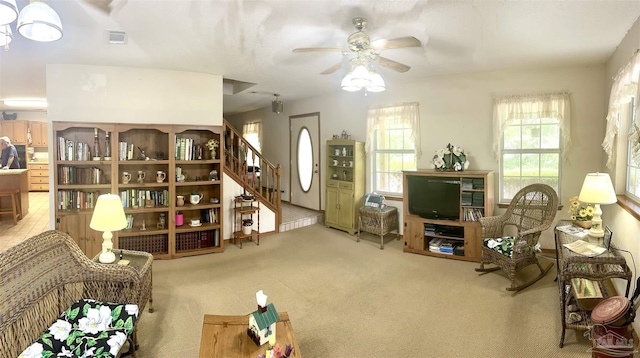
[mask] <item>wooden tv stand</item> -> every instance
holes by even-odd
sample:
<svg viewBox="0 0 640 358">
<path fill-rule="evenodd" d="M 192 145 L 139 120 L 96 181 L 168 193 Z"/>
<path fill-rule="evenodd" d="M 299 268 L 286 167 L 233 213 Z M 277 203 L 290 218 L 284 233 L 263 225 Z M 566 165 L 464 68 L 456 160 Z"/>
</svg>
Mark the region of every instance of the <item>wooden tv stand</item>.
<svg viewBox="0 0 640 358">
<path fill-rule="evenodd" d="M 458 172 L 429 170 L 403 171 L 404 196 L 403 201 L 404 235 L 404 252 L 413 253 L 444 258 L 478 262 L 481 260 L 482 228 L 476 217 L 479 212 L 485 217 L 493 215 L 494 201 L 494 180 L 492 171 L 464 171 Z M 407 176 L 423 176 L 459 178 L 461 183 L 460 214 L 458 220 L 438 220 L 425 218 L 409 213 L 409 201 Z M 441 238 L 459 245 L 464 244 L 463 253 L 459 248 L 457 254 L 448 254 L 430 251 L 429 246 L 430 240 Z M 475 196 L 475 203 L 469 202 L 466 198 Z M 480 195 L 482 200 L 481 206 L 478 202 Z"/>
</svg>

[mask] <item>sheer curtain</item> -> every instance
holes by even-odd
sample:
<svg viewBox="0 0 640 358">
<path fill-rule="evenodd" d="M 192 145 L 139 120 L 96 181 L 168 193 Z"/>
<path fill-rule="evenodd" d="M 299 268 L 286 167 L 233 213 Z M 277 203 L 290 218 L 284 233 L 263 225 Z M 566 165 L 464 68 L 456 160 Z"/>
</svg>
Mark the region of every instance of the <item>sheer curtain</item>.
<svg viewBox="0 0 640 358">
<path fill-rule="evenodd" d="M 606 121 L 606 131 L 602 146 L 607 155 L 607 167 L 612 170 L 614 162 L 614 141 L 620 127 L 620 121 L 619 114 L 622 107 L 630 102 L 633 97 L 637 98 L 639 93 L 640 61 L 640 52 L 636 51 L 629 63 L 619 70 L 618 74 L 615 78 L 611 89 L 609 105 Z M 640 123 L 636 123 L 630 129 L 629 136 L 629 140 L 632 144 L 632 155 L 636 160 L 640 158 L 640 145 L 639 143 L 640 135 L 638 127 Z M 638 116 L 636 116 L 636 122 L 638 122 Z"/>
<path fill-rule="evenodd" d="M 495 97 L 494 102 L 493 150 L 493 155 L 497 161 L 500 157 L 500 144 L 502 140 L 505 123 L 510 119 L 520 119 L 536 117 L 541 118 L 558 118 L 562 136 L 562 157 L 564 159 L 571 144 L 570 133 L 570 94 L 568 93 L 554 93 L 534 95 L 513 96 Z"/>
<path fill-rule="evenodd" d="M 420 129 L 419 104 L 416 101 L 411 103 L 404 103 L 386 107 L 373 108 L 368 110 L 367 127 L 365 150 L 366 153 L 370 153 L 375 139 L 376 131 L 390 128 L 407 127 L 413 128 L 410 136 L 415 144 L 415 151 L 416 159 L 420 158 L 421 154 Z M 399 125 L 400 122 L 404 125 Z"/>
<path fill-rule="evenodd" d="M 252 122 L 250 123 L 244 123 L 243 128 L 242 134 L 245 140 L 255 148 L 257 152 L 261 152 L 261 122 Z M 254 166 L 253 159 L 253 154 L 251 150 L 248 150 L 247 159 L 247 166 Z M 256 166 L 260 163 L 255 163 Z"/>
</svg>

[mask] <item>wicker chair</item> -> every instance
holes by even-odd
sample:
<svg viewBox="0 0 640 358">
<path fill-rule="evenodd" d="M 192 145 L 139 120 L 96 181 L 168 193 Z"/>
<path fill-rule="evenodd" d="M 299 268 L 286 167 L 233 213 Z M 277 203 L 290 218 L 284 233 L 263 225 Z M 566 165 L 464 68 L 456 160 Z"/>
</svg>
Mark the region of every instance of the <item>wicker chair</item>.
<svg viewBox="0 0 640 358">
<path fill-rule="evenodd" d="M 87 258 L 70 236 L 62 232 L 50 230 L 30 238 L 0 254 L 0 357 L 15 357 L 39 338 L 58 317 L 63 312 L 79 299 L 88 298 L 106 302 L 132 303 L 140 305 L 140 315 L 148 297 L 140 294 L 143 283 L 139 273 L 133 268 L 128 266 L 100 264 Z M 133 349 L 134 343 L 129 339 L 130 353 L 134 353 Z"/>
<path fill-rule="evenodd" d="M 544 269 L 536 257 L 536 248 L 541 232 L 549 228 L 553 221 L 557 212 L 558 204 L 558 198 L 554 189 L 545 184 L 533 184 L 523 188 L 515 195 L 505 213 L 498 216 L 487 217 L 480 219 L 483 231 L 482 260 L 480 266 L 476 271 L 485 273 L 502 269 L 508 276 L 511 281 L 511 287 L 507 287 L 507 291 L 518 291 L 531 285 L 546 275 L 553 263 Z M 516 272 L 522 268 L 535 263 L 540 270 L 540 275 L 521 285 L 516 285 Z M 516 231 L 515 236 L 505 236 L 505 230 L 506 226 L 514 226 Z M 498 267 L 485 268 L 485 264 L 494 264 Z"/>
</svg>

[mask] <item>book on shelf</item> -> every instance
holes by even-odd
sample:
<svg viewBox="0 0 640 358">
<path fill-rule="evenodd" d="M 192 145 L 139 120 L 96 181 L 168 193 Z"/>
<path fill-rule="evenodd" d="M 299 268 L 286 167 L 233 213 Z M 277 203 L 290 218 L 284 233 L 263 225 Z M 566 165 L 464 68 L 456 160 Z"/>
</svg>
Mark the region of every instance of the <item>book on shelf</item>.
<svg viewBox="0 0 640 358">
<path fill-rule="evenodd" d="M 584 278 L 573 278 L 571 282 L 577 299 L 604 298 L 598 283 Z"/>
</svg>

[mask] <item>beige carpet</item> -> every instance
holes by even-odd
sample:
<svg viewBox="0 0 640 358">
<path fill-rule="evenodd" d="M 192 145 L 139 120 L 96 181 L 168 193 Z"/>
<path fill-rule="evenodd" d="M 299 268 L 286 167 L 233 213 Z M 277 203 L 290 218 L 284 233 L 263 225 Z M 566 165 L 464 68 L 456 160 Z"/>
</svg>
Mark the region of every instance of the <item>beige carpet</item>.
<svg viewBox="0 0 640 358">
<path fill-rule="evenodd" d="M 139 358 L 178 357 L 198 357 L 203 314 L 241 315 L 255 311 L 255 292 L 262 289 L 279 311 L 288 311 L 302 355 L 306 357 L 356 358 L 391 357 L 589 357 L 590 342 L 582 336 L 583 332 L 567 331 L 564 349 L 558 347 L 561 330 L 557 285 L 554 281 L 555 267 L 542 280 L 513 297 L 505 289 L 510 282 L 499 271 L 480 276 L 473 270 L 478 264 L 406 253 L 402 253 L 402 241 L 395 241 L 395 235 L 387 235 L 385 250 L 379 250 L 379 238 L 366 233 L 359 244 L 348 234 L 317 224 L 262 238 L 260 246 L 246 242 L 242 250 L 227 242 L 225 253 L 153 262 L 154 313 L 145 312 L 139 324 Z"/>
</svg>

